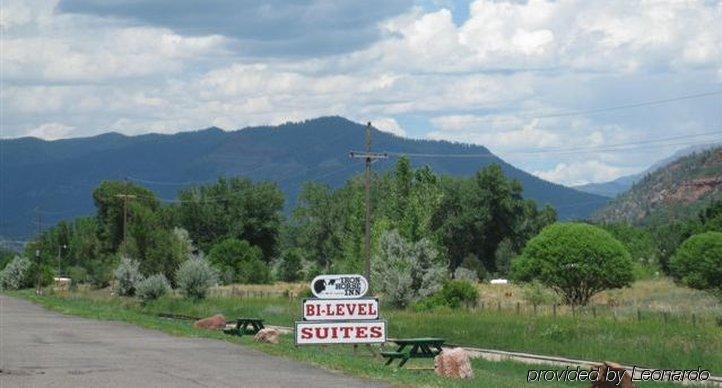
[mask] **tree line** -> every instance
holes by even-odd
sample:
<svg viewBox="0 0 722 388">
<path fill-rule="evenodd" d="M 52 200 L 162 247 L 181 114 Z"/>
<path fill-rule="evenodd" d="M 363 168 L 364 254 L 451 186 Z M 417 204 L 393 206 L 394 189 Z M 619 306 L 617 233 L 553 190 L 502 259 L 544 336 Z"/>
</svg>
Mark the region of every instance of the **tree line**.
<svg viewBox="0 0 722 388">
<path fill-rule="evenodd" d="M 474 281 L 497 276 L 524 280 L 541 279 L 561 293 L 578 293 L 568 298 L 569 303 L 585 303 L 597 287 L 618 287 L 629 283 L 631 279 L 671 274 L 682 280 L 684 276 L 679 273 L 684 266 L 673 260 L 678 247 L 692 236 L 709 231 L 722 231 L 722 203 L 711 205 L 696 218 L 638 228 L 625 224 L 587 225 L 566 229 L 558 227 L 555 209 L 524 198 L 521 183 L 506 177 L 498 165 L 487 166 L 467 179 L 436 175 L 429 167 L 413 168 L 407 158 L 401 157 L 391 171 L 373 176 L 371 187 L 373 276 L 386 280 L 388 288 L 401 282 L 409 286 L 400 293 L 399 306 L 440 292 L 448 278 L 463 278 Z M 31 258 L 30 279 L 48 283 L 58 273 L 102 288 L 108 285 L 123 256 L 137 261 L 142 276 L 161 274 L 175 287 L 177 270 L 189 255 L 204 256 L 217 272 L 222 283 L 267 283 L 275 280 L 294 281 L 311 278 L 320 273 L 362 273 L 365 223 L 364 184 L 361 176 L 355 176 L 338 189 L 314 182 L 304 184 L 293 212 L 284 215 L 284 197 L 274 182 L 254 182 L 243 177 L 219 178 L 216 183 L 183 187 L 173 203 L 161 203 L 151 190 L 128 181 L 104 181 L 92 192 L 97 214 L 58 223 L 25 246 L 24 257 Z M 556 263 L 574 268 L 580 254 L 598 262 L 597 271 L 612 263 L 618 267 L 616 280 L 585 290 L 566 291 L 554 281 L 572 284 L 586 278 L 575 271 L 560 271 L 571 278 L 561 280 L 558 267 L 554 279 L 542 276 L 550 263 L 568 254 L 572 262 Z M 549 247 L 567 239 L 589 242 L 597 250 L 555 251 Z M 542 230 L 547 231 L 546 241 L 538 241 Z M 537 259 L 546 257 L 546 264 L 540 266 Z M 440 280 L 431 282 L 429 273 Z"/>
</svg>

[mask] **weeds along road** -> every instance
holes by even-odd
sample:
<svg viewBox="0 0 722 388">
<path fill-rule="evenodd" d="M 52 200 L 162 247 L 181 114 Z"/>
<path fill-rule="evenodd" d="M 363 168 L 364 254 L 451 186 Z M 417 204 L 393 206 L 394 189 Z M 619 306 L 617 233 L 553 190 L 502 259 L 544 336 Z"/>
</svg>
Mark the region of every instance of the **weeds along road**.
<svg viewBox="0 0 722 388">
<path fill-rule="evenodd" d="M 374 384 L 292 361 L 268 355 L 252 349 L 218 340 L 178 337 L 117 322 L 99 321 L 64 315 L 48 311 L 29 302 L 0 295 L 0 387 L 107 387 L 227 387 L 232 386 L 255 387 L 368 387 Z"/>
</svg>

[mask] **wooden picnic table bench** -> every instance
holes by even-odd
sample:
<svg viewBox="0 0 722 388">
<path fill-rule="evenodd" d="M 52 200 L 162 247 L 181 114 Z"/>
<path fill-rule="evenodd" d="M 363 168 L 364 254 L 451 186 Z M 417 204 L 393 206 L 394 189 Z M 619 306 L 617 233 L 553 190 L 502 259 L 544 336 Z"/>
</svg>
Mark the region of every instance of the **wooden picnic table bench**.
<svg viewBox="0 0 722 388">
<path fill-rule="evenodd" d="M 388 359 L 385 365 L 389 365 L 396 359 L 400 359 L 398 367 L 403 367 L 406 362 L 412 358 L 433 358 L 441 352 L 445 340 L 440 338 L 409 338 L 405 339 L 394 339 L 390 340 L 398 345 L 397 351 L 389 351 L 381 352 L 381 356 Z M 404 350 L 410 346 L 408 351 Z"/>
<path fill-rule="evenodd" d="M 231 328 L 224 329 L 224 332 L 228 334 L 232 334 L 241 336 L 245 334 L 255 334 L 264 328 L 263 319 L 255 318 L 239 318 L 235 320 L 235 326 Z"/>
</svg>

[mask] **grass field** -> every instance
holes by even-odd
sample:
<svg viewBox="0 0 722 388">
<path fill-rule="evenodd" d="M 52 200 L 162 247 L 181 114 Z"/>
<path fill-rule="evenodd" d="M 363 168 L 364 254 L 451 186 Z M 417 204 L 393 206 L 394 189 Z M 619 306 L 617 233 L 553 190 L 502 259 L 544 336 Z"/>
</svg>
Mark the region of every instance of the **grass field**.
<svg viewBox="0 0 722 388">
<path fill-rule="evenodd" d="M 570 357 L 595 361 L 610 360 L 626 364 L 657 368 L 706 368 L 718 375 L 722 375 L 722 329 L 714 319 L 721 314 L 717 302 L 705 294 L 679 287 L 667 281 L 637 282 L 632 288 L 610 291 L 599 297 L 603 300 L 610 295 L 615 298 L 617 306 L 606 311 L 601 303 L 595 317 L 587 310 L 571 315 L 560 308 L 557 317 L 542 309 L 535 315 L 526 307 L 518 311 L 511 306 L 497 310 L 497 305 L 489 303 L 485 309 L 428 312 L 420 313 L 382 307 L 382 316 L 389 321 L 389 337 L 439 336 L 460 345 Z M 112 297 L 108 290 L 91 291 L 86 290 L 58 299 L 58 306 L 71 301 L 100 308 L 109 307 L 153 315 L 168 313 L 200 317 L 221 313 L 227 317 L 256 316 L 264 318 L 271 324 L 289 326 L 300 314 L 300 299 L 278 296 L 253 297 L 237 296 L 215 296 L 197 303 L 169 296 L 143 306 L 134 299 Z M 496 298 L 515 297 L 521 290 L 512 286 L 500 289 L 487 285 L 482 285 L 481 297 L 490 301 Z M 280 284 L 273 286 L 253 286 L 255 291 L 278 295 L 280 291 L 298 285 Z M 634 306 L 666 306 L 661 311 L 672 311 L 671 315 L 665 316 L 657 310 L 647 308 L 639 315 L 622 311 L 634 311 Z M 693 325 L 691 313 L 697 314 Z"/>
<path fill-rule="evenodd" d="M 10 294 L 28 299 L 56 311 L 96 319 L 124 321 L 144 327 L 163 331 L 173 335 L 215 338 L 254 347 L 268 353 L 307 362 L 326 368 L 369 379 L 385 381 L 404 386 L 448 386 L 452 387 L 479 386 L 516 387 L 528 386 L 526 379 L 528 369 L 547 368 L 507 361 L 495 362 L 476 359 L 472 362 L 475 373 L 474 379 L 466 381 L 450 381 L 439 378 L 430 369 L 432 360 L 413 361 L 408 365 L 412 368 L 428 368 L 424 370 L 402 369 L 384 366 L 381 360 L 375 359 L 361 350 L 355 355 L 349 346 L 308 347 L 294 347 L 291 336 L 284 336 L 281 345 L 258 344 L 249 337 L 233 337 L 217 332 L 194 329 L 189 321 L 159 318 L 155 312 L 171 312 L 193 315 L 207 315 L 213 312 L 223 312 L 229 316 L 240 315 L 262 315 L 274 324 L 287 324 L 298 308 L 298 300 L 271 298 L 236 299 L 228 298 L 215 298 L 195 304 L 175 298 L 167 298 L 143 307 L 132 299 L 112 297 L 106 292 L 84 292 L 61 295 L 38 296 L 28 290 Z M 410 330 L 414 323 L 408 319 L 419 319 L 419 316 L 408 316 L 404 313 L 389 313 L 386 318 L 392 323 L 391 334 L 399 330 Z M 455 318 L 445 323 L 446 333 L 452 335 L 473 334 L 456 326 L 459 322 Z M 540 386 L 588 386 L 588 383 L 533 383 Z M 504 336 L 510 333 L 503 330 L 495 332 L 489 330 L 489 335 Z M 654 383 L 655 388 L 674 385 Z M 693 362 L 688 358 L 680 358 L 680 362 Z M 644 383 L 639 386 L 653 386 Z M 438 330 L 442 326 L 433 326 Z M 719 346 L 719 335 L 716 340 Z"/>
</svg>

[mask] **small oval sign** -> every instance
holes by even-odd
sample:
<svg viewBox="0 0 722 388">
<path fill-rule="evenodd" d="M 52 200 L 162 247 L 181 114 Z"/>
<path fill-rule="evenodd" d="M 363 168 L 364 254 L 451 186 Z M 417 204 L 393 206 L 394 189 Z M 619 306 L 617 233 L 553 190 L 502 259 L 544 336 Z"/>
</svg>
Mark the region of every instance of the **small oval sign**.
<svg viewBox="0 0 722 388">
<path fill-rule="evenodd" d="M 328 299 L 351 299 L 363 297 L 368 292 L 368 282 L 365 277 L 358 275 L 352 275 L 342 274 L 340 275 L 320 275 L 314 278 L 311 283 L 311 288 L 312 292 L 317 298 Z"/>
</svg>

